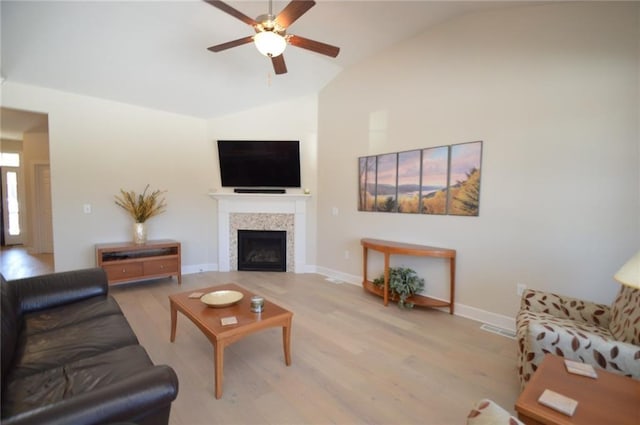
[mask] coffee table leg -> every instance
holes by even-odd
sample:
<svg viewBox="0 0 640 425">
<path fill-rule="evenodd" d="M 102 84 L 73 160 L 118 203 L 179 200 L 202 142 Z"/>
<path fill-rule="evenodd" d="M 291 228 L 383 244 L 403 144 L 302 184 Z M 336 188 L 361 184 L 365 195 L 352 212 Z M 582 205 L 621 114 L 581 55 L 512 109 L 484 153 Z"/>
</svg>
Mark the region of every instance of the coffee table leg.
<svg viewBox="0 0 640 425">
<path fill-rule="evenodd" d="M 220 399 L 222 395 L 223 372 L 224 354 L 224 346 L 219 342 L 215 344 L 214 351 L 214 356 L 215 390 L 215 395 L 216 399 Z"/>
<path fill-rule="evenodd" d="M 283 344 L 285 360 L 285 364 L 288 366 L 291 365 L 291 354 L 290 350 L 291 332 L 291 319 L 289 319 L 286 324 L 283 328 Z"/>
<path fill-rule="evenodd" d="M 175 341 L 176 328 L 177 324 L 177 310 L 175 304 L 172 302 L 170 302 L 171 320 L 171 332 L 170 341 L 173 342 Z"/>
</svg>

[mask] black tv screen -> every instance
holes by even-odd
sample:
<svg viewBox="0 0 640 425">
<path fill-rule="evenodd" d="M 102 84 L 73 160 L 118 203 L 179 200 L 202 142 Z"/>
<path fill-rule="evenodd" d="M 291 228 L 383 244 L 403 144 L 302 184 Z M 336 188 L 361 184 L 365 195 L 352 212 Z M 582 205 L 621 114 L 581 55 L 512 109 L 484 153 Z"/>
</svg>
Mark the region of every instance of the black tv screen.
<svg viewBox="0 0 640 425">
<path fill-rule="evenodd" d="M 299 141 L 248 141 L 218 140 L 218 147 L 221 181 L 223 187 L 248 188 L 262 187 L 267 188 L 295 188 L 300 187 L 300 166 Z"/>
</svg>

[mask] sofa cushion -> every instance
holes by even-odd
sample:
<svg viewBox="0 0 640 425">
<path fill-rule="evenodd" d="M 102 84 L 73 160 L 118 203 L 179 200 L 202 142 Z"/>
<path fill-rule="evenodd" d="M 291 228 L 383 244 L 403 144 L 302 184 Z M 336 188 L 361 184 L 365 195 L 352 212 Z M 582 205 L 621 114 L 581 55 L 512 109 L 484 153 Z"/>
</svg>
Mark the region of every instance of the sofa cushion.
<svg viewBox="0 0 640 425">
<path fill-rule="evenodd" d="M 86 358 L 24 377 L 9 381 L 2 405 L 2 417 L 8 417 L 54 403 L 103 387 L 116 383 L 147 369 L 153 365 L 144 348 L 138 345 L 131 345 Z"/>
<path fill-rule="evenodd" d="M 617 297 L 612 306 L 612 315 L 609 328 L 613 336 L 619 341 L 630 343 L 636 345 L 640 345 L 640 289 L 633 288 L 625 285 L 622 285 Z"/>
<path fill-rule="evenodd" d="M 23 332 L 28 335 L 51 330 L 81 323 L 88 320 L 93 320 L 98 317 L 114 314 L 122 315 L 121 310 L 116 301 L 112 297 L 98 296 L 74 303 L 23 315 L 24 327 Z"/>
<path fill-rule="evenodd" d="M 1 328 L 1 371 L 3 379 L 8 372 L 12 362 L 19 332 L 22 325 L 21 318 L 18 311 L 18 306 L 17 295 L 14 287 L 7 282 L 4 277 L 0 274 L 0 288 Z"/>
<path fill-rule="evenodd" d="M 14 367 L 11 372 L 11 379 L 17 379 L 51 369 L 85 358 L 91 357 L 101 353 L 129 345 L 138 344 L 138 340 L 123 315 L 108 315 L 68 326 L 30 335 L 21 334 L 19 339 L 14 362 Z"/>
</svg>

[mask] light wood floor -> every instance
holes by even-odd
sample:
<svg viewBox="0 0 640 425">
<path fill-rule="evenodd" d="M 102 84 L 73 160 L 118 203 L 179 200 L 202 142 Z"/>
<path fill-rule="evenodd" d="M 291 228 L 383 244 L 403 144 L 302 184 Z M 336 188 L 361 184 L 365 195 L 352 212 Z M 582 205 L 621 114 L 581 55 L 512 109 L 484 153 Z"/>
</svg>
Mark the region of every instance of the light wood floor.
<svg viewBox="0 0 640 425">
<path fill-rule="evenodd" d="M 0 248 L 0 272 L 5 278 L 9 280 L 38 275 L 49 273 L 54 271 L 53 258 L 53 254 L 29 254 L 24 246 L 19 245 L 17 246 L 8 246 Z"/>
<path fill-rule="evenodd" d="M 380 298 L 365 292 L 357 285 L 329 283 L 321 275 L 282 273 L 250 272 L 208 273 L 184 275 L 182 285 L 171 279 L 117 286 L 110 288 L 140 340 L 155 363 L 171 365 L 179 376 L 180 390 L 172 408 L 170 423 L 176 425 L 217 424 L 463 424 L 473 403 L 482 398 L 491 398 L 511 412 L 519 391 L 516 370 L 516 346 L 514 340 L 481 330 L 479 323 L 431 309 L 401 310 L 394 305 L 384 308 Z M 294 312 L 292 336 L 292 366 L 285 367 L 280 329 L 274 328 L 242 339 L 226 349 L 225 356 L 223 396 L 217 401 L 213 394 L 213 352 L 209 340 L 185 317 L 178 313 L 178 329 L 175 343 L 169 343 L 170 323 L 168 294 L 234 281 Z"/>
</svg>

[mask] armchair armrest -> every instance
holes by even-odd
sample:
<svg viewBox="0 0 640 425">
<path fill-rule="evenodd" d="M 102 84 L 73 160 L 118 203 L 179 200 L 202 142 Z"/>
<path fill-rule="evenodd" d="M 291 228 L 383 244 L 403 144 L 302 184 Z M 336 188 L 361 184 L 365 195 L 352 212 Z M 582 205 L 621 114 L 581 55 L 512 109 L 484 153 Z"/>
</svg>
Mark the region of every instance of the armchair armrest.
<svg viewBox="0 0 640 425">
<path fill-rule="evenodd" d="M 62 401 L 14 416 L 2 421 L 6 425 L 45 424 L 50 425 L 65 425 L 77 423 L 88 424 L 99 424 L 131 421 L 145 423 L 159 423 L 157 413 L 165 411 L 167 418 L 163 423 L 168 423 L 168 412 L 172 401 L 176 398 L 178 390 L 178 379 L 173 369 L 165 365 L 152 367 L 119 382 L 105 387 L 84 393 Z M 150 421 L 144 421 L 147 416 L 155 417 Z"/>
<path fill-rule="evenodd" d="M 524 346 L 522 355 L 529 361 L 535 362 L 536 366 L 540 364 L 545 354 L 550 353 L 564 357 L 568 359 L 584 362 L 611 372 L 633 377 L 636 379 L 640 378 L 640 347 L 624 342 L 616 340 L 608 331 L 595 325 L 583 323 L 569 319 L 550 318 L 547 316 L 537 317 L 535 313 L 523 312 L 519 315 L 519 319 L 526 327 L 519 329 L 519 338 Z"/>
<path fill-rule="evenodd" d="M 53 273 L 44 275 L 13 280 L 9 282 L 16 290 L 20 311 L 24 314 L 73 302 L 100 295 L 108 295 L 108 283 L 105 271 L 100 268 L 87 269 Z"/>
<path fill-rule="evenodd" d="M 590 324 L 608 329 L 611 316 L 610 306 L 599 304 L 574 298 L 536 290 L 528 289 L 522 294 L 520 309 L 538 313 L 546 313 L 561 319 L 569 319 Z"/>
</svg>

